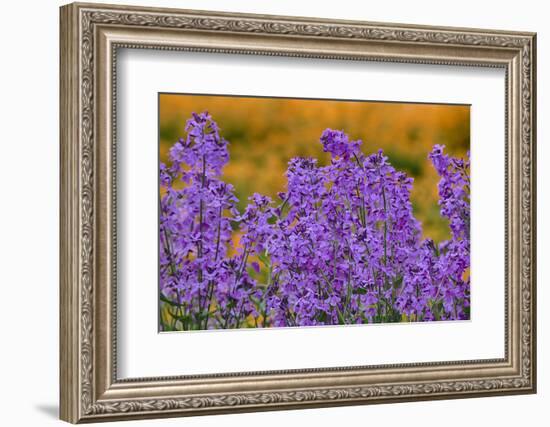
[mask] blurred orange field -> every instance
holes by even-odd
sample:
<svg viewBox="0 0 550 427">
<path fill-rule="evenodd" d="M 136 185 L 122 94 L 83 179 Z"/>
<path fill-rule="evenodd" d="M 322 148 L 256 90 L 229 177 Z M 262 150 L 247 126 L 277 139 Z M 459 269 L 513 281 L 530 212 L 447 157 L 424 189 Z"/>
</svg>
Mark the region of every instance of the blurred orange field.
<svg viewBox="0 0 550 427">
<path fill-rule="evenodd" d="M 248 198 L 254 191 L 275 198 L 278 191 L 285 191 L 286 179 L 284 175 L 289 160 L 296 156 L 310 156 L 318 158 L 321 165 L 329 162 L 329 155 L 324 153 L 319 138 L 325 128 L 344 130 L 351 139 L 362 139 L 362 151 L 369 154 L 382 148 L 393 166 L 415 178 L 411 197 L 415 215 L 422 223 L 424 236 L 439 242 L 450 237 L 448 224 L 439 214 L 437 187 L 438 177 L 427 157 L 434 144 L 445 144 L 447 153 L 453 156 L 464 157 L 470 146 L 470 107 L 466 105 L 427 104 L 270 98 L 171 94 L 159 94 L 160 161 L 167 162 L 169 148 L 181 137 L 185 136 L 185 124 L 192 112 L 208 111 L 221 129 L 220 133 L 229 143 L 230 160 L 223 172 L 223 179 L 234 185 L 241 210 L 246 206 Z"/>
</svg>

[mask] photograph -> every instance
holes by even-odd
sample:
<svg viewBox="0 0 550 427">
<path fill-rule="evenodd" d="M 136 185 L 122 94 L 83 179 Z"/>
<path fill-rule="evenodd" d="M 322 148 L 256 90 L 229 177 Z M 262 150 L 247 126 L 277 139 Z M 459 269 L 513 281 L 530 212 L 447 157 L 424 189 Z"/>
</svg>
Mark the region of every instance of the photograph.
<svg viewBox="0 0 550 427">
<path fill-rule="evenodd" d="M 159 134 L 159 330 L 163 332 L 220 329 L 301 327 L 404 322 L 455 321 L 470 320 L 470 105 L 442 104 L 166 93 L 158 93 Z"/>
</svg>

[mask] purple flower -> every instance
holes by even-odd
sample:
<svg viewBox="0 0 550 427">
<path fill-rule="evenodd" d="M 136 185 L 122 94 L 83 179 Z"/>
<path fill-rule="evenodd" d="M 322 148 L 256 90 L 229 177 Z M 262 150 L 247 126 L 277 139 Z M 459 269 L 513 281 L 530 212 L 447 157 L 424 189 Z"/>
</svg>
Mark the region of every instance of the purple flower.
<svg viewBox="0 0 550 427">
<path fill-rule="evenodd" d="M 357 153 L 362 142 L 360 140 L 354 141 L 349 141 L 348 136 L 343 131 L 328 129 L 326 129 L 321 136 L 321 141 L 325 152 L 330 152 L 333 157 L 340 157 L 347 159 Z"/>
</svg>

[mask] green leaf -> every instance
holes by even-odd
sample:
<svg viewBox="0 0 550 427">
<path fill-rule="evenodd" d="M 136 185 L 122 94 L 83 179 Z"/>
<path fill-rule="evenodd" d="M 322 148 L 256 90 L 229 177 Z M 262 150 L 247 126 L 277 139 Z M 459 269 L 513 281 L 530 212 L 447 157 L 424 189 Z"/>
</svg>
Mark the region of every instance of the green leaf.
<svg viewBox="0 0 550 427">
<path fill-rule="evenodd" d="M 184 305 L 175 302 L 167 298 L 161 293 L 160 294 L 160 299 L 161 301 L 170 305 L 178 307 L 182 307 Z"/>
<path fill-rule="evenodd" d="M 264 254 L 259 254 L 258 257 L 261 262 L 267 267 L 269 268 L 271 265 L 270 258 Z"/>
<path fill-rule="evenodd" d="M 175 314 L 170 311 L 168 311 L 169 316 L 176 320 L 180 321 L 184 323 L 189 320 L 189 316 L 188 315 L 182 316 Z"/>
</svg>

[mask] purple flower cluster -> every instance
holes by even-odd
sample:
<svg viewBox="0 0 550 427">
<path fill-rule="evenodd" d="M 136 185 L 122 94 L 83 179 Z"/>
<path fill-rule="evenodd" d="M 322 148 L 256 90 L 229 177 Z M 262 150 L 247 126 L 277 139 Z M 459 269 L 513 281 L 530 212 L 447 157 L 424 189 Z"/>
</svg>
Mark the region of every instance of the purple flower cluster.
<svg viewBox="0 0 550 427">
<path fill-rule="evenodd" d="M 438 245 L 421 237 L 421 226 L 414 216 L 410 196 L 413 180 L 391 166 L 382 151 L 366 156 L 361 150 L 362 141 L 351 141 L 343 131 L 326 129 L 321 136 L 321 143 L 332 159 L 328 166 L 320 166 L 314 158 L 294 158 L 288 163 L 286 192 L 280 192 L 278 203 L 260 194 L 252 195 L 243 214 L 237 211 L 233 187 L 220 180 L 222 168 L 228 161 L 227 141 L 220 137 L 218 127 L 207 113 L 193 115 L 186 125 L 187 139 L 176 142 L 170 151 L 171 166 L 160 164 L 160 180 L 163 191 L 160 210 L 160 272 L 161 304 L 167 308 L 171 320 L 162 322 L 163 330 L 298 326 L 463 319 L 469 318 L 469 162 L 444 155 L 442 146 L 435 146 L 429 157 L 441 178 L 439 185 L 441 215 L 449 220 L 452 238 Z M 232 237 L 234 229 L 241 234 L 239 245 L 233 248 Z M 173 185 L 178 180 L 184 181 L 182 185 Z"/>
<path fill-rule="evenodd" d="M 233 257 L 228 257 L 228 249 L 231 244 L 232 230 L 231 221 L 239 219 L 233 187 L 219 179 L 223 167 L 228 161 L 227 141 L 220 137 L 218 127 L 207 113 L 193 115 L 186 125 L 187 137 L 176 142 L 169 152 L 170 167 L 160 164 L 160 181 L 165 193 L 160 202 L 160 272 L 161 300 L 173 307 L 170 311 L 172 330 L 178 325 L 184 329 L 203 329 L 213 327 L 238 327 L 242 321 L 252 310 L 251 295 L 261 292 L 255 282 L 248 276 L 246 266 L 248 251 Z M 173 183 L 180 179 L 184 184 L 180 190 Z M 216 309 L 216 317 L 211 317 L 213 305 Z"/>
</svg>

